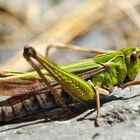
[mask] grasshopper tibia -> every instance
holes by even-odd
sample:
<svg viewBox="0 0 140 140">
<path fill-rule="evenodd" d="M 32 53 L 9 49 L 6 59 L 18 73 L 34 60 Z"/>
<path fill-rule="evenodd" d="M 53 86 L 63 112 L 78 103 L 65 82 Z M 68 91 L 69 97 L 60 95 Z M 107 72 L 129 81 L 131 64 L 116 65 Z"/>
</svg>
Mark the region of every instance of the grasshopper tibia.
<svg viewBox="0 0 140 140">
<path fill-rule="evenodd" d="M 95 93 L 96 97 L 96 109 L 97 113 L 96 111 L 95 125 L 97 127 L 99 127 L 99 117 L 100 103 L 100 96 L 98 90 L 94 84 L 93 84 L 91 80 L 88 80 L 88 82 L 92 87 Z"/>
</svg>

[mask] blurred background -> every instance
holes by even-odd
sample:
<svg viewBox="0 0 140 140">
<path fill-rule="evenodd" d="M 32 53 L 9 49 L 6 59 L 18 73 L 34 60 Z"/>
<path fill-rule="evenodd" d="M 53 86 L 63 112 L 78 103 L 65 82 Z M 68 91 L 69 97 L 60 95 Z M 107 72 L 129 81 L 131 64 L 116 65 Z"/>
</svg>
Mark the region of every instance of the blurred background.
<svg viewBox="0 0 140 140">
<path fill-rule="evenodd" d="M 140 39 L 140 0 L 74 0 L 11 0 L 13 1 L 5 0 L 0 0 L 0 70 L 9 71 L 26 71 L 30 70 L 30 66 L 24 59 L 22 55 L 23 46 L 27 44 L 34 46 L 34 48 L 44 55 L 46 54 L 47 45 L 52 44 L 62 43 L 69 44 L 73 44 L 92 49 L 98 48 L 103 49 L 111 50 L 115 50 L 132 45 L 136 46 Z M 49 57 L 57 64 L 62 64 L 77 60 L 86 58 L 92 55 L 85 55 L 78 52 L 71 51 L 65 50 L 51 49 L 49 53 Z"/>
</svg>

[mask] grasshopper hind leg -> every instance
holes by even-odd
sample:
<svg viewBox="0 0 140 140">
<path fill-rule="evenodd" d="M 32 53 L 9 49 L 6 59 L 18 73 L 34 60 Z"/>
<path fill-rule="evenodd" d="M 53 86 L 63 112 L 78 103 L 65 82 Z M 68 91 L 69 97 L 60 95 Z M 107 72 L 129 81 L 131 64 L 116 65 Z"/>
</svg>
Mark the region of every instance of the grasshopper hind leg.
<svg viewBox="0 0 140 140">
<path fill-rule="evenodd" d="M 68 115 L 72 115 L 72 113 L 70 109 L 66 104 L 61 96 L 62 90 L 60 89 L 54 89 L 53 87 L 48 80 L 43 74 L 39 68 L 30 57 L 31 55 L 32 57 L 32 52 L 30 51 L 28 51 L 28 45 L 27 47 L 27 51 L 25 47 L 24 55 L 25 59 L 29 62 L 39 75 L 43 81 L 47 86 L 50 90 L 50 92 L 53 96 L 57 104 L 63 108 L 64 110 Z"/>
</svg>

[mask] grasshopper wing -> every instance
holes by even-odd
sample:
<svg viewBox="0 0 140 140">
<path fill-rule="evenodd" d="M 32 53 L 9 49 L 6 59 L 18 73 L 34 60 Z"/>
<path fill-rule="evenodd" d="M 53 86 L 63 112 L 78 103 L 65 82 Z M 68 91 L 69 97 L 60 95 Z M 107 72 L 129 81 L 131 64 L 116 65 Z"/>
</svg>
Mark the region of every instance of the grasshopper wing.
<svg viewBox="0 0 140 140">
<path fill-rule="evenodd" d="M 10 76 L 10 73 L 6 73 L 6 72 L 2 74 L 0 74 L 0 95 L 7 96 L 19 96 L 27 94 L 31 94 L 34 91 L 36 91 L 44 88 L 45 86 L 41 80 L 36 78 L 23 78 L 22 76 L 20 77 L 19 75 L 17 76 L 14 75 L 14 73 L 11 73 L 12 76 Z M 19 74 L 21 75 L 23 74 Z"/>
</svg>

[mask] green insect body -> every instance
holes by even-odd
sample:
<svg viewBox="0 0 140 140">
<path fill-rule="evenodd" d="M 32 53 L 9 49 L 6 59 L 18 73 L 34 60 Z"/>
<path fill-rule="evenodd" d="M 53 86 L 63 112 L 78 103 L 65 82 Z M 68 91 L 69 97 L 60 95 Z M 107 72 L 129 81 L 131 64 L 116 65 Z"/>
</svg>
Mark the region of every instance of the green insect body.
<svg viewBox="0 0 140 140">
<path fill-rule="evenodd" d="M 94 63 L 95 64 L 90 67 L 94 67 L 96 66 L 100 67 L 104 66 L 105 68 L 104 72 L 99 73 L 92 77 L 92 81 L 95 86 L 107 89 L 110 89 L 115 86 L 118 85 L 123 84 L 126 79 L 126 78 L 130 80 L 134 79 L 134 78 L 138 72 L 139 68 L 139 50 L 138 50 L 134 48 L 127 48 L 116 52 L 108 54 L 98 56 L 92 59 L 91 59 L 93 64 Z M 68 92 L 73 98 L 79 101 L 85 100 L 83 101 L 85 101 L 94 99 L 95 95 L 95 92 L 89 84 L 85 81 L 79 77 L 70 72 L 69 71 L 59 67 L 52 62 L 48 59 L 35 52 L 37 57 L 47 66 L 47 69 L 50 75 L 61 85 L 64 90 Z M 84 60 L 83 63 L 85 63 Z"/>
<path fill-rule="evenodd" d="M 107 95 L 111 91 L 114 86 L 119 86 L 126 87 L 134 85 L 140 84 L 140 81 L 133 81 L 140 69 L 140 49 L 132 47 L 122 49 L 118 51 L 108 54 L 100 55 L 96 57 L 65 65 L 60 67 L 53 63 L 48 58 L 44 57 L 37 52 L 31 47 L 24 47 L 24 56 L 27 61 L 31 64 L 36 71 L 24 73 L 14 72 L 0 72 L 0 87 L 0 91 L 5 95 L 10 95 L 14 96 L 23 95 L 27 93 L 31 93 L 35 91 L 41 91 L 41 89 L 46 90 L 44 91 L 53 95 L 57 103 L 67 112 L 71 113 L 71 112 L 61 97 L 61 93 L 57 93 L 59 88 L 63 89 L 73 98 L 78 101 L 86 101 L 96 99 L 96 108 L 97 112 L 95 120 L 95 126 L 99 126 L 99 118 L 100 98 L 99 94 L 102 92 L 106 92 L 105 95 Z M 34 61 L 34 60 L 38 61 L 45 69 L 40 70 Z M 87 82 L 88 78 L 92 81 Z M 51 83 L 55 81 L 55 84 Z M 29 82 L 30 86 L 27 86 Z"/>
<path fill-rule="evenodd" d="M 94 99 L 95 95 L 94 91 L 90 85 L 84 80 L 77 76 L 75 75 L 91 70 L 97 69 L 102 66 L 104 66 L 105 70 L 96 74 L 93 73 L 93 76 L 89 78 L 92 79 L 93 84 L 96 86 L 107 89 L 110 89 L 115 86 L 119 86 L 119 85 L 133 80 L 137 74 L 140 68 L 140 50 L 139 48 L 131 47 L 127 47 L 129 48 L 124 48 L 119 51 L 114 52 L 112 53 L 100 55 L 96 57 L 88 59 L 82 60 L 81 61 L 72 63 L 62 66 L 59 67 L 46 58 L 37 53 L 38 57 L 42 60 L 43 60 L 46 65 L 53 70 L 53 73 L 49 72 L 44 69 L 40 70 L 46 77 L 47 78 L 51 76 L 59 83 L 60 83 L 66 92 L 67 92 L 75 99 L 79 101 L 80 100 L 90 100 Z M 16 78 L 23 79 L 28 79 L 32 78 L 32 80 L 35 79 L 40 79 L 40 78 L 37 73 L 38 72 L 33 71 L 33 72 L 20 73 L 12 72 L 8 72 L 0 73 L 3 77 L 8 77 L 7 80 Z"/>
</svg>

